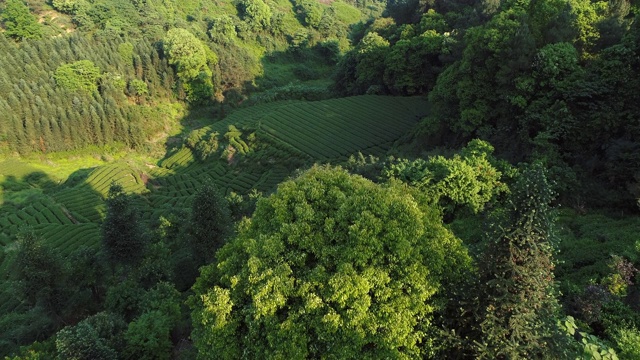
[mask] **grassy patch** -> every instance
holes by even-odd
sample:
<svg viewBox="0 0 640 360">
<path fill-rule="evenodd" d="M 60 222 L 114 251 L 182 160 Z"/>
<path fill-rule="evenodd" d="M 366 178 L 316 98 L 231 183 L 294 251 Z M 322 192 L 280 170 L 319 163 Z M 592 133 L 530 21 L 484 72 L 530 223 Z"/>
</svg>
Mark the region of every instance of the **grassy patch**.
<svg viewBox="0 0 640 360">
<path fill-rule="evenodd" d="M 356 8 L 346 3 L 339 1 L 331 3 L 331 7 L 335 8 L 336 17 L 339 21 L 349 25 L 354 24 L 358 22 L 362 19 L 362 13 Z"/>
<path fill-rule="evenodd" d="M 563 283 L 582 286 L 594 282 L 598 282 L 610 272 L 608 265 L 612 255 L 624 256 L 632 261 L 637 262 L 639 254 L 638 250 L 640 229 L 640 218 L 636 216 L 627 216 L 623 218 L 615 218 L 603 213 L 596 212 L 585 215 L 577 215 L 573 210 L 562 210 L 558 220 L 559 252 L 557 256 L 559 261 L 556 272 L 557 280 Z"/>
<path fill-rule="evenodd" d="M 14 191 L 9 191 L 0 193 L 0 205 L 4 205 L 6 203 L 16 204 L 21 204 L 31 198 L 40 194 L 42 194 L 42 190 L 37 188 L 29 188 L 24 190 Z"/>
</svg>

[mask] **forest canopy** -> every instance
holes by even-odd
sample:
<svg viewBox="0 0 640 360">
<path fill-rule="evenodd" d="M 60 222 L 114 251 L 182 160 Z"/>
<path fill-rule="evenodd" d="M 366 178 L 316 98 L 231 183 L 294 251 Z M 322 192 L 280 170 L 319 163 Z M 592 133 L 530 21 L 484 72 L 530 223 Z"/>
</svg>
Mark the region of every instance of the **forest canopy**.
<svg viewBox="0 0 640 360">
<path fill-rule="evenodd" d="M 435 359 L 640 359 L 639 267 L 640 189 L 640 0 L 219 0 L 7 0 L 0 3 L 0 356 L 7 359 L 414 358 Z"/>
<path fill-rule="evenodd" d="M 218 253 L 217 263 L 204 268 L 194 287 L 195 293 L 191 300 L 195 344 L 202 357 L 219 356 L 226 359 L 235 359 L 246 353 L 250 357 L 272 357 L 305 358 L 327 356 L 342 358 L 365 356 L 376 358 L 415 358 L 430 353 L 435 339 L 431 337 L 430 318 L 438 303 L 432 298 L 437 291 L 469 266 L 470 259 L 460 241 L 443 226 L 435 209 L 422 207 L 399 183 L 381 186 L 337 168 L 315 167 L 293 180 L 281 184 L 273 195 L 260 201 L 252 218 L 242 225 L 238 235 Z"/>
</svg>

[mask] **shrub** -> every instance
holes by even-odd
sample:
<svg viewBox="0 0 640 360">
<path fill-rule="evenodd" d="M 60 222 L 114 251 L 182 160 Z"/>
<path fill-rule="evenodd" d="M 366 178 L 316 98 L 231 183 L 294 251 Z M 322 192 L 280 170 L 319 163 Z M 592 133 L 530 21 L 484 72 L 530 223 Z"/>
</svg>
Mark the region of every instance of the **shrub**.
<svg viewBox="0 0 640 360">
<path fill-rule="evenodd" d="M 73 63 L 61 65 L 56 70 L 54 76 L 57 85 L 72 91 L 83 91 L 90 92 L 97 91 L 98 85 L 98 80 L 100 77 L 100 70 L 94 63 L 88 60 L 81 60 Z"/>
</svg>

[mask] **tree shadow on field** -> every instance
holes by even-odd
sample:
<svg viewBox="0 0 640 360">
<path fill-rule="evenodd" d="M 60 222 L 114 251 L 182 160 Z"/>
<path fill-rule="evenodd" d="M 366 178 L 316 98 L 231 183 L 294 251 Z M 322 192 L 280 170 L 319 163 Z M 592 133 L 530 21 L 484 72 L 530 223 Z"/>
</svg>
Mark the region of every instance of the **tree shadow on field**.
<svg viewBox="0 0 640 360">
<path fill-rule="evenodd" d="M 18 271 L 16 262 L 19 248 L 17 239 L 21 235 L 32 232 L 41 237 L 44 244 L 48 246 L 52 244 L 51 240 L 42 235 L 48 234 L 56 234 L 57 238 L 64 241 L 68 231 L 73 224 L 83 225 L 73 221 L 74 215 L 52 196 L 60 189 L 65 188 L 43 171 L 37 170 L 23 163 L 12 160 L 10 164 L 5 161 L 0 184 L 0 356 L 10 355 L 21 346 L 47 339 L 54 330 L 51 315 L 40 306 L 33 307 L 26 301 L 24 291 L 20 282 L 17 282 Z M 76 244 L 79 248 L 86 240 L 81 238 Z M 52 246 L 49 250 L 56 250 L 56 255 L 59 249 Z M 86 178 L 86 174 L 80 174 L 79 177 Z"/>
</svg>

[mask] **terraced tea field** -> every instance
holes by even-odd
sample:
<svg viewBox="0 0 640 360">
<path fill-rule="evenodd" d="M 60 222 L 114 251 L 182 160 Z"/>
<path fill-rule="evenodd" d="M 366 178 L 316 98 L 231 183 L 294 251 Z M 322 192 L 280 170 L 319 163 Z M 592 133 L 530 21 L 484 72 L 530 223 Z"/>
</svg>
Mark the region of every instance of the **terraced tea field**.
<svg viewBox="0 0 640 360">
<path fill-rule="evenodd" d="M 395 141 L 412 128 L 427 112 L 427 102 L 421 98 L 399 98 L 376 96 L 355 97 L 314 102 L 294 101 L 275 102 L 236 111 L 223 120 L 194 131 L 188 137 L 200 139 L 217 132 L 223 142 L 231 124 L 241 132 L 240 140 L 247 143 L 248 152 L 242 155 L 222 152 L 230 145 L 224 143 L 217 152 L 205 161 L 199 160 L 190 147 L 183 146 L 154 165 L 132 165 L 124 161 L 118 161 L 104 166 L 78 170 L 66 179 L 51 178 L 36 167 L 17 160 L 0 161 L 0 305 L 0 314 L 17 309 L 20 305 L 8 286 L 10 278 L 9 265 L 15 254 L 15 238 L 18 233 L 29 230 L 38 234 L 56 251 L 65 257 L 82 246 L 98 249 L 100 242 L 100 226 L 106 210 L 104 200 L 112 183 L 117 182 L 129 193 L 136 194 L 135 201 L 142 219 L 151 223 L 170 210 L 189 208 L 194 194 L 206 182 L 213 182 L 228 193 L 247 194 L 253 189 L 263 192 L 271 191 L 297 168 L 311 165 L 315 161 L 327 162 L 340 161 L 359 151 L 365 154 L 382 155 L 390 149 Z M 249 140 L 249 134 L 254 134 L 254 140 Z"/>
<path fill-rule="evenodd" d="M 359 151 L 365 153 L 380 155 L 389 150 L 394 141 L 411 129 L 428 111 L 428 104 L 425 99 L 417 97 L 391 97 L 367 95 L 313 102 L 278 102 L 261 105 L 238 111 L 221 121 L 195 131 L 190 135 L 200 138 L 211 132 L 225 133 L 230 124 L 242 129 L 255 130 L 259 136 L 270 138 L 315 160 L 334 160 L 346 157 Z M 196 161 L 188 147 L 184 147 L 160 164 L 165 168 L 187 167 Z"/>
<path fill-rule="evenodd" d="M 397 98 L 373 96 L 363 96 L 359 97 L 344 98 L 325 101 L 286 105 L 276 109 L 260 119 L 260 128 L 267 134 L 316 159 L 327 160 L 348 156 L 358 151 L 378 154 L 383 153 L 391 147 L 392 143 L 414 126 L 426 114 L 426 103 L 418 98 Z"/>
<path fill-rule="evenodd" d="M 269 142 L 268 149 L 246 156 L 252 164 L 268 164 L 255 173 L 255 166 L 231 168 L 222 162 L 212 162 L 204 166 L 196 157 L 191 149 L 184 146 L 160 162 L 160 168 L 152 171 L 160 180 L 160 186 L 151 192 L 151 198 L 157 196 L 153 203 L 169 203 L 173 206 L 185 204 L 203 180 L 209 179 L 223 188 L 242 193 L 254 188 L 268 192 L 292 172 L 275 159 L 286 162 L 288 158 L 296 157 L 310 162 L 343 160 L 359 151 L 364 154 L 381 155 L 387 152 L 396 140 L 408 131 L 427 113 L 428 103 L 422 98 L 401 98 L 378 96 L 359 96 L 315 102 L 291 101 L 270 103 L 237 111 L 220 122 L 193 131 L 188 137 L 203 138 L 211 133 L 225 134 L 230 124 L 246 133 L 256 132 L 258 139 Z M 179 169 L 179 174 L 173 175 L 171 169 Z"/>
</svg>

